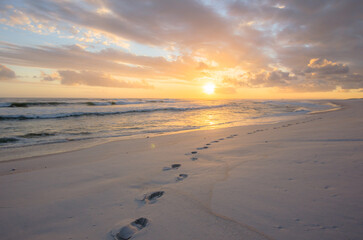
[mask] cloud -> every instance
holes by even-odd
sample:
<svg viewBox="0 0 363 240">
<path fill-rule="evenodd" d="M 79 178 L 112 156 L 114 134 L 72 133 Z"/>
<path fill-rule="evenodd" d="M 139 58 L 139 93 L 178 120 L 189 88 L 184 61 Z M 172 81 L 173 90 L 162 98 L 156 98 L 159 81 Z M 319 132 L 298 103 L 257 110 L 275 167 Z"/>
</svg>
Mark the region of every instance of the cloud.
<svg viewBox="0 0 363 240">
<path fill-rule="evenodd" d="M 349 70 L 348 66 L 344 64 L 334 63 L 325 59 L 317 58 L 313 58 L 315 59 L 311 59 L 307 67 L 304 72 L 306 73 L 310 73 L 329 74 L 345 74 L 349 72 Z"/>
<path fill-rule="evenodd" d="M 55 72 L 51 74 L 47 74 L 42 71 L 41 72 L 41 76 L 40 76 L 42 81 L 50 82 L 55 81 L 56 81 L 60 80 L 60 76 L 59 76 L 58 72 Z"/>
<path fill-rule="evenodd" d="M 117 59 L 122 62 L 123 58 L 115 59 L 107 59 L 107 54 L 105 55 L 89 52 L 77 45 L 73 45 L 58 47 L 47 46 L 33 47 L 24 47 L 12 44 L 1 48 L 0 51 L 0 61 L 7 63 L 11 63 L 15 65 L 56 69 L 92 70 L 99 70 L 103 69 L 104 71 L 124 73 L 131 75 L 135 75 L 143 73 L 151 73 L 146 69 L 135 66 L 137 67 L 132 67 L 121 63 L 117 63 Z M 129 54 L 125 53 L 125 57 Z"/>
<path fill-rule="evenodd" d="M 294 0 L 267 0 L 265 1 L 231 1 L 229 8 L 229 14 L 240 21 L 240 24 L 250 24 L 251 27 L 262 31 L 271 38 L 270 44 L 264 43 L 267 46 L 271 46 L 272 53 L 277 55 L 278 62 L 288 68 L 301 68 L 309 59 L 321 57 L 328 59 L 334 59 L 338 61 L 349 62 L 355 71 L 362 71 L 362 59 L 361 54 L 363 47 L 362 34 L 363 36 L 363 22 L 361 19 L 361 14 L 363 10 L 363 6 L 359 1 L 353 0 L 306 1 Z M 281 9 L 274 6 L 278 4 L 286 7 Z"/>
<path fill-rule="evenodd" d="M 236 1 L 162 0 L 149 1 L 103 0 L 63 1 L 51 0 L 19 1 L 23 4 L 18 4 L 17 9 L 8 10 L 4 13 L 15 12 L 20 16 L 16 19 L 28 18 L 45 26 L 61 26 L 67 23 L 71 32 L 79 36 L 78 32 L 73 31 L 75 27 L 87 29 L 85 37 L 77 37 L 83 41 L 90 41 L 98 35 L 105 35 L 149 46 L 169 47 L 173 46 L 183 54 L 187 53 L 200 54 L 217 62 L 222 66 L 234 67 L 241 64 L 247 70 L 255 70 L 277 62 L 289 68 L 301 68 L 305 62 L 312 58 L 320 57 L 347 62 L 353 60 L 351 64 L 356 71 L 361 69 L 362 59 L 360 55 L 363 45 L 361 38 L 363 31 L 363 24 L 360 17 L 363 9 L 362 4 L 355 0 L 305 1 L 293 0 Z M 4 14 L 8 22 L 14 14 Z M 0 5 L 12 4 L 10 0 L 5 0 Z"/>
<path fill-rule="evenodd" d="M 149 89 L 154 87 L 148 83 L 144 80 L 135 82 L 128 81 L 124 81 L 116 79 L 113 76 L 98 72 L 86 71 L 77 72 L 75 71 L 60 71 L 58 72 L 61 84 L 66 85 L 77 85 L 100 86 L 106 87 L 129 88 L 142 88 Z"/>
<path fill-rule="evenodd" d="M 125 77 L 138 79 L 141 78 L 165 80 L 180 79 L 180 80 L 189 81 L 204 74 L 200 65 L 201 63 L 189 56 L 185 56 L 177 57 L 174 61 L 169 61 L 163 57 L 153 57 L 136 55 L 125 51 L 109 48 L 99 51 L 89 51 L 77 45 L 72 45 L 56 47 L 50 46 L 26 47 L 20 46 L 13 44 L 0 43 L 0 57 L 0 61 L 6 63 L 14 65 L 45 68 L 61 70 L 88 71 L 104 72 Z"/>
<path fill-rule="evenodd" d="M 49 22 L 65 22 L 110 34 L 135 41 L 142 44 L 161 45 L 167 45 L 167 42 L 172 41 L 176 42 L 182 40 L 181 36 L 187 31 L 197 33 L 202 33 L 198 36 L 213 35 L 216 28 L 223 30 L 225 26 L 223 19 L 210 8 L 205 6 L 202 2 L 191 0 L 180 1 L 174 0 L 140 1 L 115 0 L 101 1 L 59 1 L 39 0 L 37 1 L 24 1 L 18 11 L 27 13 L 27 15 L 40 21 Z M 107 14 L 100 14 L 100 9 L 107 9 Z M 199 35 L 192 36 L 183 36 L 191 40 Z"/>
<path fill-rule="evenodd" d="M 266 71 L 268 70 L 261 70 L 258 72 L 248 72 L 241 74 L 237 77 L 228 77 L 223 79 L 223 83 L 227 85 L 231 85 L 237 87 L 254 87 L 252 88 L 261 87 L 281 87 L 288 86 L 292 80 L 296 79 L 291 73 L 278 70 Z"/>
<path fill-rule="evenodd" d="M 246 76 L 252 86 L 273 87 L 286 86 L 294 79 L 290 74 L 289 72 L 285 72 L 280 70 L 275 70 L 271 71 L 262 71 L 256 74 L 250 73 Z"/>
<path fill-rule="evenodd" d="M 14 71 L 13 71 L 4 65 L 1 65 L 0 63 L 0 80 L 4 80 L 15 79 L 16 76 Z"/>
<path fill-rule="evenodd" d="M 254 88 L 259 87 L 278 87 L 282 89 L 299 92 L 322 91 L 331 91 L 338 88 L 347 89 L 358 89 L 363 88 L 363 75 L 356 73 L 349 73 L 349 67 L 345 64 L 330 61 L 326 59 L 318 58 L 310 60 L 303 70 L 286 71 L 276 70 L 268 71 L 270 70 L 262 70 L 258 72 L 247 72 L 237 77 L 231 78 L 226 78 L 222 81 L 225 86 L 242 87 L 250 87 Z"/>
<path fill-rule="evenodd" d="M 212 78 L 219 72 L 230 72 L 234 69 L 241 69 L 242 74 L 218 78 L 221 89 L 241 87 L 276 87 L 293 91 L 330 91 L 340 87 L 344 89 L 358 89 L 362 87 L 363 64 L 362 52 L 363 46 L 363 24 L 361 16 L 363 6 L 358 0 L 329 0 L 317 1 L 283 0 L 245 1 L 229 0 L 225 1 L 177 0 L 134 1 L 124 0 L 86 0 L 74 1 L 40 0 L 34 1 L 18 0 L 16 4 L 9 0 L 0 1 L 2 22 L 10 26 L 24 27 L 24 23 L 28 23 L 35 28 L 29 31 L 66 31 L 74 41 L 96 48 L 81 48 L 75 44 L 64 46 L 20 46 L 3 43 L 0 49 L 0 63 L 53 69 L 57 71 L 71 71 L 73 75 L 67 78 L 78 84 L 91 84 L 100 82 L 79 80 L 82 74 L 91 73 L 106 84 L 119 84 L 109 80 L 128 79 L 136 82 L 142 79 L 164 82 L 177 81 L 189 82 L 195 81 L 207 75 Z M 164 49 L 164 53 L 174 55 L 171 59 L 138 55 L 132 52 L 132 47 L 137 43 L 143 47 Z M 123 47 L 130 47 L 128 51 L 119 50 L 110 46 L 119 41 Z M 104 44 L 107 48 L 97 45 L 103 35 L 108 39 Z M 13 8 L 5 8 L 9 4 L 14 4 Z M 54 79 L 43 77 L 44 81 Z"/>
<path fill-rule="evenodd" d="M 70 24 L 69 30 L 75 34 L 75 39 L 91 42 L 95 35 L 113 36 L 116 38 L 149 46 L 157 46 L 163 48 L 174 46 L 182 55 L 189 54 L 202 54 L 208 58 L 212 58 L 221 65 L 227 64 L 231 65 L 246 62 L 253 62 L 255 66 L 268 59 L 259 48 L 265 41 L 265 36 L 261 32 L 246 28 L 235 29 L 233 20 L 223 16 L 213 7 L 206 5 L 203 1 L 189 0 L 182 1 L 174 0 L 140 1 L 115 0 L 101 1 L 82 1 L 70 2 L 37 0 L 39 1 L 26 1 L 17 8 L 31 18 L 48 25 L 59 25 Z M 89 37 L 79 37 L 79 33 L 73 31 L 75 27 L 88 29 Z M 110 14 L 99 14 L 99 9 L 108 9 Z"/>
</svg>

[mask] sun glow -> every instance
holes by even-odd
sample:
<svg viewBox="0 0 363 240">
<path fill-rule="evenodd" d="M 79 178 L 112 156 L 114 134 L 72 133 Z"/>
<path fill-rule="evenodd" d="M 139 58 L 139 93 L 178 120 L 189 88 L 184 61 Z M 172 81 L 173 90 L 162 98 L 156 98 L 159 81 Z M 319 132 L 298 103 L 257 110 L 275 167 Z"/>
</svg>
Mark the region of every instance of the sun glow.
<svg viewBox="0 0 363 240">
<path fill-rule="evenodd" d="M 213 94 L 215 90 L 215 84 L 211 83 L 208 83 L 204 85 L 203 88 L 203 92 L 207 94 Z"/>
</svg>

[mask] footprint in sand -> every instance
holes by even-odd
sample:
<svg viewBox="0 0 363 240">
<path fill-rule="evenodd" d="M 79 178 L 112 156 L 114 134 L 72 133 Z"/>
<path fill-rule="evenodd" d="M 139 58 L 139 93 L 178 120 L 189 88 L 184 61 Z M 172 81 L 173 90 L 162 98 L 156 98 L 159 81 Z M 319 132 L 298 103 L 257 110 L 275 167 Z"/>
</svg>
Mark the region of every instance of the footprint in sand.
<svg viewBox="0 0 363 240">
<path fill-rule="evenodd" d="M 276 228 L 280 230 L 284 229 L 284 227 L 280 225 L 273 227 Z"/>
<path fill-rule="evenodd" d="M 237 134 L 233 134 L 227 137 L 228 138 L 233 138 L 239 135 Z"/>
<path fill-rule="evenodd" d="M 202 150 L 207 148 L 209 147 L 201 147 L 197 148 L 197 150 Z"/>
<path fill-rule="evenodd" d="M 165 192 L 163 191 L 157 191 L 149 194 L 145 194 L 141 197 L 140 198 L 136 198 L 136 200 L 143 203 L 147 203 L 151 204 L 156 202 L 158 198 L 159 198 L 163 196 Z"/>
<path fill-rule="evenodd" d="M 188 174 L 180 174 L 178 175 L 180 176 L 176 177 L 176 181 L 179 182 L 177 181 L 181 181 L 188 177 Z"/>
<path fill-rule="evenodd" d="M 164 191 L 156 191 L 158 192 L 154 192 L 146 196 L 146 200 L 151 201 L 156 201 L 157 198 L 159 198 L 164 195 Z"/>
<path fill-rule="evenodd" d="M 181 164 L 172 164 L 171 167 L 173 169 L 177 169 L 182 166 L 181 165 Z"/>
<path fill-rule="evenodd" d="M 167 171 L 173 169 L 177 169 L 182 166 L 180 165 L 182 164 L 172 164 L 171 167 L 165 167 L 164 166 L 163 171 Z"/>
<path fill-rule="evenodd" d="M 115 240 L 125 240 L 129 239 L 134 235 L 141 230 L 146 227 L 149 222 L 150 221 L 146 218 L 142 217 L 140 218 L 139 218 L 127 225 L 121 228 L 117 234 L 114 237 Z"/>
</svg>

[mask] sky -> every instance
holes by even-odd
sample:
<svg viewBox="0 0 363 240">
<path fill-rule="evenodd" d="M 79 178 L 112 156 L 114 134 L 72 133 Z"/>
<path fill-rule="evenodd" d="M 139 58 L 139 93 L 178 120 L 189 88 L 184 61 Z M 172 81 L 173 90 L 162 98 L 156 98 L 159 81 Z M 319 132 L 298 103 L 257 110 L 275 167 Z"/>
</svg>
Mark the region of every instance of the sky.
<svg viewBox="0 0 363 240">
<path fill-rule="evenodd" d="M 0 0 L 0 97 L 69 97 L 92 98 L 228 98 L 251 99 L 309 99 L 363 98 L 363 3 L 359 0 L 257 0 L 251 1 L 223 0 L 33 0 Z M 215 92 L 206 94 L 202 87 L 215 85 Z"/>
</svg>

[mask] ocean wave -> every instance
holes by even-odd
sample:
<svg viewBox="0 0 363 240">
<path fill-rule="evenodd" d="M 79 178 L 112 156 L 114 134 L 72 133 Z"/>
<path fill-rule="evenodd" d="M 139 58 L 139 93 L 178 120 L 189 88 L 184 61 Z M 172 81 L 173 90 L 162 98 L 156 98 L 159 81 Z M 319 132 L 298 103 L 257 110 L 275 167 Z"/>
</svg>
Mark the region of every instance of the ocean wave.
<svg viewBox="0 0 363 240">
<path fill-rule="evenodd" d="M 45 119 L 55 119 L 75 117 L 90 116 L 102 116 L 117 115 L 131 113 L 143 113 L 147 112 L 170 111 L 174 111 L 179 112 L 183 111 L 200 110 L 205 109 L 218 108 L 226 106 L 227 105 L 216 105 L 214 106 L 189 107 L 182 108 L 172 107 L 165 108 L 143 109 L 138 109 L 122 111 L 110 112 L 82 112 L 62 113 L 54 114 L 32 115 L 0 115 L 0 121 L 19 120 L 24 120 Z"/>
<path fill-rule="evenodd" d="M 139 104 L 143 104 L 146 102 L 142 101 L 119 101 L 115 102 L 115 105 L 126 105 Z"/>
<path fill-rule="evenodd" d="M 119 100 L 91 101 L 85 101 L 67 102 L 61 101 L 39 102 L 0 102 L 0 108 L 18 108 L 39 107 L 59 106 L 64 105 L 77 105 L 98 106 L 123 105 L 141 104 L 150 103 L 174 103 L 177 101 L 169 99 L 162 100 L 164 99 L 157 99 L 153 100 L 149 99 L 144 99 L 146 100 L 138 100 L 134 101 L 128 100 Z"/>
<path fill-rule="evenodd" d="M 6 103 L 0 103 L 0 108 L 4 108 L 12 106 L 11 105 L 11 103 L 10 103 L 4 102 Z"/>
<path fill-rule="evenodd" d="M 113 102 L 2 102 L 4 103 L 0 103 L 0 108 L 19 108 L 38 107 L 45 107 L 58 106 L 77 105 L 99 106 L 112 105 L 117 104 Z"/>
<path fill-rule="evenodd" d="M 15 142 L 19 141 L 19 139 L 11 137 L 2 137 L 4 138 L 0 138 L 0 144 L 7 143 Z"/>
<path fill-rule="evenodd" d="M 135 100 L 137 101 L 123 100 L 105 101 L 97 101 L 81 102 L 77 103 L 80 104 L 84 104 L 90 106 L 100 106 L 119 105 L 132 105 L 137 104 L 156 103 L 176 103 L 176 101 L 174 100 L 164 99 L 166 100 L 150 100 L 144 99 L 146 100 Z"/>
<path fill-rule="evenodd" d="M 292 111 L 296 113 L 300 112 L 298 113 L 303 112 L 307 112 L 305 113 L 310 112 L 310 110 L 304 107 L 300 107 L 295 109 Z"/>
<path fill-rule="evenodd" d="M 65 105 L 68 103 L 64 102 L 14 102 L 10 103 L 6 103 L 10 105 L 7 107 L 25 107 L 42 106 L 52 106 Z"/>
<path fill-rule="evenodd" d="M 178 102 L 176 100 L 168 99 L 164 99 L 156 100 L 158 99 L 152 100 L 148 99 L 150 100 L 145 100 L 145 102 L 154 103 L 174 103 Z"/>
<path fill-rule="evenodd" d="M 3 102 L 1 103 L 0 104 L 0 108 L 18 108 L 37 107 L 43 107 L 41 106 L 47 107 L 52 106 L 67 105 L 71 103 L 63 102 Z"/>
<path fill-rule="evenodd" d="M 19 137 L 26 138 L 37 138 L 51 136 L 55 136 L 56 134 L 57 133 L 52 133 L 43 132 L 39 133 L 28 133 L 24 135 L 19 136 Z"/>
<path fill-rule="evenodd" d="M 319 103 L 315 103 L 304 101 L 300 102 L 294 101 L 263 101 L 259 103 L 266 104 L 267 104 L 270 106 L 275 106 L 280 107 L 278 106 L 287 107 L 302 107 L 307 109 L 320 107 L 328 105 L 330 103 L 323 104 Z"/>
</svg>

